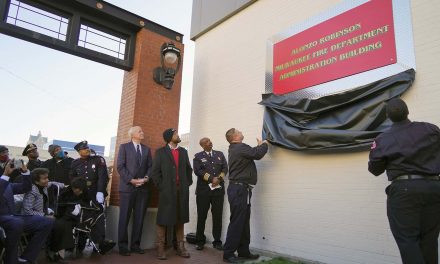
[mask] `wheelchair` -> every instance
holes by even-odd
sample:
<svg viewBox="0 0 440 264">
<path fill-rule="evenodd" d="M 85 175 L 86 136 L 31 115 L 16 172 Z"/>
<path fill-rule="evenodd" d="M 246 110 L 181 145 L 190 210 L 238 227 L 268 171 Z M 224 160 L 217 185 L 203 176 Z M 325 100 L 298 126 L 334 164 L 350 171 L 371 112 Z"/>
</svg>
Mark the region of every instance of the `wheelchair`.
<svg viewBox="0 0 440 264">
<path fill-rule="evenodd" d="M 103 208 L 99 205 L 91 203 L 91 205 L 86 207 L 81 207 L 80 217 L 79 218 L 79 222 L 75 225 L 73 229 L 74 243 L 74 248 L 72 254 L 73 259 L 79 257 L 79 253 L 83 251 L 87 243 L 98 253 L 101 254 L 100 248 L 98 248 L 93 240 L 91 235 L 93 227 L 95 226 L 99 219 L 105 217 Z"/>
</svg>

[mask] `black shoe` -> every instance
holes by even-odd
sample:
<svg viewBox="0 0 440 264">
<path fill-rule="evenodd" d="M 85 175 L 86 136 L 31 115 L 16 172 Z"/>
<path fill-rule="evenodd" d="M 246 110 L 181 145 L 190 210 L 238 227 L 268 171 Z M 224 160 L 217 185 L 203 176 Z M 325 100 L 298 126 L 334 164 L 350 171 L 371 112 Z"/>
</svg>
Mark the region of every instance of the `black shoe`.
<svg viewBox="0 0 440 264">
<path fill-rule="evenodd" d="M 199 244 L 196 246 L 196 250 L 203 250 L 204 249 L 204 245 L 203 244 Z"/>
<path fill-rule="evenodd" d="M 19 264 L 26 264 L 24 263 L 29 264 L 27 263 L 31 264 L 33 262 L 23 259 L 19 258 L 18 261 Z"/>
<path fill-rule="evenodd" d="M 124 256 L 130 256 L 131 255 L 129 251 L 126 249 L 121 249 L 123 248 L 119 249 L 119 255 Z"/>
<path fill-rule="evenodd" d="M 239 258 L 250 260 L 255 260 L 259 258 L 261 256 L 258 254 L 254 254 L 250 253 L 249 255 L 239 255 Z"/>
<path fill-rule="evenodd" d="M 131 251 L 133 253 L 141 254 L 145 254 L 146 250 L 144 249 L 142 249 L 138 247 L 136 248 L 132 248 Z"/>
<path fill-rule="evenodd" d="M 223 262 L 230 263 L 241 263 L 242 261 L 241 259 L 235 256 L 234 256 L 227 258 L 223 257 Z"/>
<path fill-rule="evenodd" d="M 213 248 L 214 248 L 221 251 L 223 250 L 223 247 L 221 243 L 215 243 L 217 244 L 213 244 Z"/>
<path fill-rule="evenodd" d="M 110 251 L 116 244 L 114 241 L 106 241 L 108 240 L 104 241 L 100 244 L 99 249 L 101 255 L 103 255 Z"/>
</svg>

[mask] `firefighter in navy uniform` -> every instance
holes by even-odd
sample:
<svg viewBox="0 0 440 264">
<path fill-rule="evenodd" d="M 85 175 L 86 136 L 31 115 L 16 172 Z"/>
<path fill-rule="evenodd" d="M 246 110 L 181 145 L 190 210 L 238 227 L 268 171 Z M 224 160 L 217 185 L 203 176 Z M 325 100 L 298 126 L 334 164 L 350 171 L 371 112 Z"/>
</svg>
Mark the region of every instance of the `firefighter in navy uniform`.
<svg viewBox="0 0 440 264">
<path fill-rule="evenodd" d="M 213 145 L 209 138 L 203 137 L 199 143 L 204 150 L 194 155 L 193 164 L 193 169 L 198 178 L 196 190 L 196 199 L 198 219 L 197 220 L 197 234 L 196 232 L 197 244 L 196 249 L 201 250 L 203 249 L 206 238 L 204 234 L 206 220 L 208 211 L 211 205 L 211 207 L 213 226 L 212 231 L 214 239 L 213 243 L 213 247 L 219 250 L 223 250 L 221 238 L 222 224 L 222 216 L 225 190 L 224 189 L 224 178 L 228 171 L 228 167 L 227 162 L 223 153 L 212 149 Z"/>
<path fill-rule="evenodd" d="M 86 180 L 87 188 L 87 192 L 90 199 L 102 205 L 102 209 L 104 210 L 104 202 L 105 200 L 104 195 L 106 192 L 106 187 L 108 180 L 108 175 L 105 160 L 99 156 L 91 156 L 91 152 L 87 141 L 82 141 L 75 145 L 74 148 L 79 153 L 80 157 L 72 162 L 71 169 L 69 175 L 71 181 L 77 178 L 82 178 Z M 104 254 L 113 248 L 116 242 L 105 240 L 105 223 L 104 218 L 100 218 L 92 230 L 92 234 L 93 240 L 99 244 L 100 253 Z"/>
<path fill-rule="evenodd" d="M 369 171 L 377 177 L 385 171 L 391 184 L 386 188 L 387 200 L 387 214 L 391 230 L 399 248 L 401 257 L 404 264 L 431 264 L 438 263 L 438 239 L 440 227 L 440 181 L 439 177 L 440 169 L 440 129 L 433 124 L 422 122 L 411 122 L 407 117 L 409 112 L 405 102 L 400 99 L 392 99 L 387 104 L 386 109 L 387 115 L 393 123 L 390 129 L 377 137 L 371 148 L 368 166 Z"/>
</svg>

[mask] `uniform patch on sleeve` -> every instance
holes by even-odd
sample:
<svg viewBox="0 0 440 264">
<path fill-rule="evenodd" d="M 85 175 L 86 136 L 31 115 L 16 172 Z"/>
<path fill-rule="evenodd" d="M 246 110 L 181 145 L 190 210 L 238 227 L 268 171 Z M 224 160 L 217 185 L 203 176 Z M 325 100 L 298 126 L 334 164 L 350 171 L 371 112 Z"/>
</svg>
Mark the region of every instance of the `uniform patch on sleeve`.
<svg viewBox="0 0 440 264">
<path fill-rule="evenodd" d="M 375 141 L 374 140 L 371 146 L 371 149 L 375 149 L 376 147 L 377 146 Z"/>
</svg>

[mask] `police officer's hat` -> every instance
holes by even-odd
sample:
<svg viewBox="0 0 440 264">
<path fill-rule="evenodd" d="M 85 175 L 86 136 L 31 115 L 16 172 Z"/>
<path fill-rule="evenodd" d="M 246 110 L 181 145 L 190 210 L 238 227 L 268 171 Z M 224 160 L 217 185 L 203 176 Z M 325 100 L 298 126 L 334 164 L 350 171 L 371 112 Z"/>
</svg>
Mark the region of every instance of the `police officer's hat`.
<svg viewBox="0 0 440 264">
<path fill-rule="evenodd" d="M 25 156 L 30 152 L 37 149 L 37 146 L 35 144 L 31 143 L 27 145 L 24 149 L 22 153 L 22 156 Z"/>
<path fill-rule="evenodd" d="M 84 141 L 82 141 L 75 145 L 74 148 L 77 151 L 79 151 L 83 149 L 89 149 L 88 143 L 85 139 Z"/>
<path fill-rule="evenodd" d="M 8 151 L 8 148 L 6 146 L 2 145 L 0 145 L 0 153 L 6 151 Z"/>
</svg>

